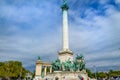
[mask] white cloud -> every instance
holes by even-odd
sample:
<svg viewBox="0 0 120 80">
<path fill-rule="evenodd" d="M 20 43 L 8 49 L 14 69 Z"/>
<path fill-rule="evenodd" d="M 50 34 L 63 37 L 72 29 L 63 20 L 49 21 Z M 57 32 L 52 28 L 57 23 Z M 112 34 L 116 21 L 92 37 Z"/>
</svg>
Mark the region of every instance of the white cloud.
<svg viewBox="0 0 120 80">
<path fill-rule="evenodd" d="M 115 0 L 116 4 L 120 4 L 120 0 Z"/>
<path fill-rule="evenodd" d="M 110 1 L 108 0 L 99 0 L 99 3 L 102 4 L 106 4 Z"/>
<path fill-rule="evenodd" d="M 73 11 L 71 15 L 72 16 L 75 18 L 75 22 L 72 22 L 70 28 L 70 33 L 71 43 L 70 43 L 73 50 L 74 50 L 78 53 L 82 53 L 84 54 L 87 61 L 88 61 L 87 66 L 92 67 L 93 65 L 93 64 L 97 66 L 110 66 L 113 61 L 115 65 L 120 65 L 118 58 L 119 55 L 120 57 L 120 50 L 118 50 L 120 46 L 120 36 L 119 38 L 120 32 L 120 26 L 119 28 L 120 22 L 119 24 L 120 18 L 120 12 L 117 10 L 112 6 L 108 6 L 108 7 L 105 13 L 105 16 L 101 16 L 96 14 L 96 12 L 92 12 L 92 10 L 87 10 L 87 12 L 88 14 L 86 18 L 79 18 L 79 16 L 74 14 L 74 13 L 78 13 Z M 112 60 L 114 58 L 116 58 L 116 60 Z M 110 60 L 107 58 L 111 58 L 111 60 Z M 78 50 L 78 51 L 76 50 L 77 48 Z M 97 61 L 95 60 L 98 59 Z M 93 62 L 88 62 L 91 61 Z M 92 14 L 89 14 L 90 13 Z"/>
</svg>

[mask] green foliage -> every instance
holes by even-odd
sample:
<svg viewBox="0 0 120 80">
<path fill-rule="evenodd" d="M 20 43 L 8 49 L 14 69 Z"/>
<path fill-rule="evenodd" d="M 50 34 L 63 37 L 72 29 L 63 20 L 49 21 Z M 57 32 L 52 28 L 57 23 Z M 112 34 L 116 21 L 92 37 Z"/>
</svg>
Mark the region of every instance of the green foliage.
<svg viewBox="0 0 120 80">
<path fill-rule="evenodd" d="M 88 69 L 86 69 L 86 73 L 87 72 L 89 77 L 92 78 L 94 78 L 94 76 L 92 72 Z"/>
<path fill-rule="evenodd" d="M 107 78 L 120 76 L 120 71 L 115 71 L 111 70 L 108 72 L 99 72 L 93 73 L 88 69 L 86 69 L 86 73 L 87 72 L 89 77 L 92 78 Z"/>
<path fill-rule="evenodd" d="M 112 77 L 120 76 L 120 71 L 116 71 L 110 70 L 109 72 L 109 76 Z"/>
<path fill-rule="evenodd" d="M 25 74 L 28 72 L 30 71 L 28 71 L 24 68 L 22 67 L 22 63 L 18 61 L 7 61 L 5 62 L 0 62 L 0 77 L 17 77 L 15 78 L 22 76 L 20 77 L 25 77 Z"/>
<path fill-rule="evenodd" d="M 35 76 L 35 69 L 32 74 L 33 79 Z"/>
<path fill-rule="evenodd" d="M 97 77 L 102 78 L 106 78 L 107 77 L 107 73 L 103 72 L 99 72 L 98 74 L 97 72 Z"/>
</svg>

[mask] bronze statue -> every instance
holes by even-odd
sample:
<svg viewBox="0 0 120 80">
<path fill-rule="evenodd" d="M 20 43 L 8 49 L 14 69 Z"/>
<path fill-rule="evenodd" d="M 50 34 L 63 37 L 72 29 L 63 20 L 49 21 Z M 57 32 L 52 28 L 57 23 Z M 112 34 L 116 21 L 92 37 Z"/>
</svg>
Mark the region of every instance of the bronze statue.
<svg viewBox="0 0 120 80">
<path fill-rule="evenodd" d="M 68 61 L 62 63 L 62 64 L 64 67 L 65 71 L 70 71 L 73 67 L 73 66 L 72 62 L 68 59 Z"/>
<path fill-rule="evenodd" d="M 86 68 L 85 67 L 84 57 L 81 53 L 80 55 L 77 55 L 76 60 L 76 62 L 74 63 L 78 64 L 76 66 L 77 70 L 81 70 L 80 71 Z"/>
<path fill-rule="evenodd" d="M 76 59 L 84 59 L 84 56 L 81 54 L 78 55 L 78 53 Z"/>
<path fill-rule="evenodd" d="M 41 60 L 40 56 L 38 56 L 38 60 Z"/>
<path fill-rule="evenodd" d="M 63 4 L 66 4 L 66 0 L 63 0 Z"/>
<path fill-rule="evenodd" d="M 69 61 L 71 60 L 69 58 L 66 62 L 62 62 L 62 64 L 59 59 L 55 60 L 56 61 L 52 63 L 52 66 L 53 70 L 58 71 L 64 70 L 67 71 L 79 71 L 77 70 L 81 71 L 85 69 L 85 64 L 83 55 L 77 55 L 76 60 L 73 62 Z"/>
<path fill-rule="evenodd" d="M 53 70 L 58 71 L 62 70 L 62 64 L 61 64 L 59 59 L 56 60 L 56 61 L 52 63 L 52 66 Z"/>
</svg>

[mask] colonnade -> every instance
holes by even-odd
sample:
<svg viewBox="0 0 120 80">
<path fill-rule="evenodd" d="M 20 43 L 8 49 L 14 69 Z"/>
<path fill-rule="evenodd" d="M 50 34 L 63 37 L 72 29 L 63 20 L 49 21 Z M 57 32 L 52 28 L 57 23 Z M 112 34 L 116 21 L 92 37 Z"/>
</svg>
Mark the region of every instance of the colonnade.
<svg viewBox="0 0 120 80">
<path fill-rule="evenodd" d="M 50 65 L 44 66 L 43 64 L 44 69 L 43 67 L 44 71 L 43 69 L 45 77 L 47 74 L 47 70 L 49 67 L 49 73 L 52 73 L 52 66 Z M 42 74 L 42 71 L 41 72 Z"/>
<path fill-rule="evenodd" d="M 47 71 L 49 70 L 48 74 L 49 73 L 52 73 L 52 65 L 50 63 L 44 62 L 40 60 L 37 60 L 36 65 L 36 71 L 35 76 L 41 77 L 43 74 L 43 72 L 45 77 L 47 75 Z"/>
</svg>

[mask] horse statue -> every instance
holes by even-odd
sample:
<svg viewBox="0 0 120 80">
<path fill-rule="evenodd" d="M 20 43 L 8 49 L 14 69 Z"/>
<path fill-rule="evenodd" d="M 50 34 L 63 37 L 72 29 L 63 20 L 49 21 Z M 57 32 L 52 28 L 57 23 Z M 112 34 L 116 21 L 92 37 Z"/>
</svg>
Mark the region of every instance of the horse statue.
<svg viewBox="0 0 120 80">
<path fill-rule="evenodd" d="M 73 65 L 71 61 L 70 60 L 69 58 L 67 61 L 62 63 L 64 67 L 65 71 L 71 71 L 73 67 Z"/>
<path fill-rule="evenodd" d="M 81 53 L 80 55 L 77 55 L 75 63 L 76 63 L 76 69 L 80 71 L 86 68 L 85 67 L 84 57 Z"/>
<path fill-rule="evenodd" d="M 84 62 L 80 62 L 80 66 L 79 69 L 80 71 L 84 69 L 85 69 L 85 63 Z"/>
<path fill-rule="evenodd" d="M 59 59 L 56 59 L 58 60 L 54 60 L 56 61 L 52 63 L 52 66 L 53 70 L 62 70 L 62 64 L 61 64 Z"/>
</svg>

